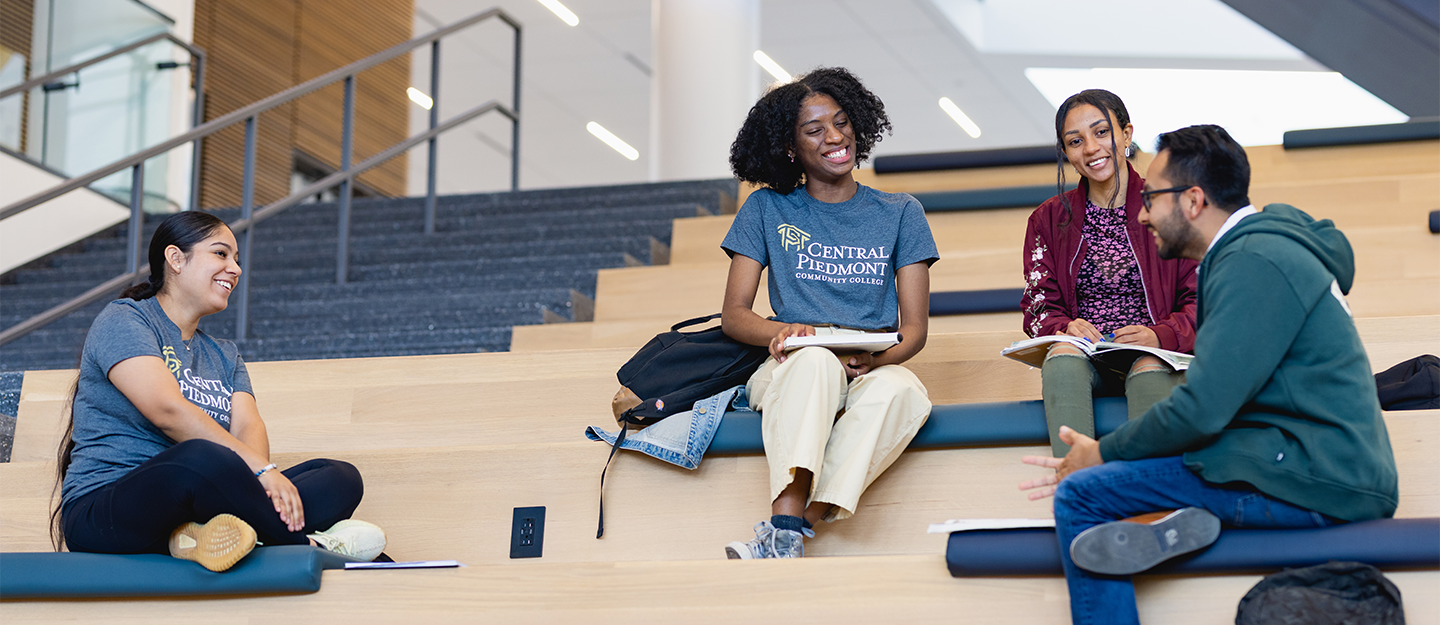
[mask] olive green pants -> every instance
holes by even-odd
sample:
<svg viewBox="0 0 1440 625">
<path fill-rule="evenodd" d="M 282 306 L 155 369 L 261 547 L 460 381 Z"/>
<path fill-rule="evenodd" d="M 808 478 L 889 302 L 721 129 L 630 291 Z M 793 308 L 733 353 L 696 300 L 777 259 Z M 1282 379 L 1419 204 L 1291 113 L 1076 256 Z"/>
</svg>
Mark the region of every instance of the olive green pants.
<svg viewBox="0 0 1440 625">
<path fill-rule="evenodd" d="M 1119 375 L 1107 369 L 1098 370 L 1087 357 L 1077 354 L 1051 352 L 1047 357 L 1042 368 L 1042 393 L 1050 443 L 1055 457 L 1063 457 L 1071 448 L 1058 437 L 1059 428 L 1063 425 L 1089 437 L 1095 438 L 1094 397 L 1123 396 L 1127 398 L 1128 418 L 1134 419 L 1142 415 L 1155 403 L 1169 395 L 1172 389 L 1184 380 L 1184 372 L 1174 372 L 1167 368 L 1136 367 L 1122 380 Z"/>
</svg>

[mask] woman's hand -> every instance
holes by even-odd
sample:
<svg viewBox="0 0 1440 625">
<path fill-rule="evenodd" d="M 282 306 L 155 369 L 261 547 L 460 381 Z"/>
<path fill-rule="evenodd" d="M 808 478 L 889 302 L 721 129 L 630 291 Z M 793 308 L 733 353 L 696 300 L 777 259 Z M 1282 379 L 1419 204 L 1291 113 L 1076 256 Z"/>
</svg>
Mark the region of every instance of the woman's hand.
<svg viewBox="0 0 1440 625">
<path fill-rule="evenodd" d="M 1115 331 L 1113 342 L 1125 344 L 1132 344 L 1153 347 L 1157 348 L 1161 347 L 1158 337 L 1153 330 L 1145 326 L 1133 325 L 1123 327 Z"/>
<path fill-rule="evenodd" d="M 874 355 L 867 352 L 843 354 L 837 354 L 837 355 L 845 371 L 847 378 L 852 380 L 857 377 L 866 374 L 873 368 L 874 362 Z"/>
<path fill-rule="evenodd" d="M 786 359 L 784 347 L 785 340 L 791 336 L 813 336 L 815 333 L 814 327 L 808 325 L 795 323 L 783 325 L 769 343 L 769 354 L 779 362 L 783 363 Z"/>
<path fill-rule="evenodd" d="M 270 498 L 282 521 L 286 523 L 289 530 L 293 532 L 301 531 L 305 527 L 303 505 L 297 489 L 279 470 L 271 470 L 266 472 L 258 478 L 266 493 Z"/>
<path fill-rule="evenodd" d="M 1097 343 L 1103 341 L 1103 337 L 1096 327 L 1089 322 L 1083 319 L 1075 319 L 1069 323 L 1063 333 L 1070 336 L 1081 337 L 1089 340 L 1093 343 Z"/>
</svg>

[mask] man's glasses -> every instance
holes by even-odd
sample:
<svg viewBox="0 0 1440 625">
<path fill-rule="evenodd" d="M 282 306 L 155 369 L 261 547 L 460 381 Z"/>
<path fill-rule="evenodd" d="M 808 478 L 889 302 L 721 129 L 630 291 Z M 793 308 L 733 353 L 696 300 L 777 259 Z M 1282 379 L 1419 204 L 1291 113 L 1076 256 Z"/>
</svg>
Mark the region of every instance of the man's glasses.
<svg viewBox="0 0 1440 625">
<path fill-rule="evenodd" d="M 1196 185 L 1186 185 L 1163 189 L 1147 191 L 1142 191 L 1140 195 L 1144 206 L 1147 210 L 1151 208 L 1152 196 L 1163 193 L 1178 192 L 1187 190 Z"/>
</svg>

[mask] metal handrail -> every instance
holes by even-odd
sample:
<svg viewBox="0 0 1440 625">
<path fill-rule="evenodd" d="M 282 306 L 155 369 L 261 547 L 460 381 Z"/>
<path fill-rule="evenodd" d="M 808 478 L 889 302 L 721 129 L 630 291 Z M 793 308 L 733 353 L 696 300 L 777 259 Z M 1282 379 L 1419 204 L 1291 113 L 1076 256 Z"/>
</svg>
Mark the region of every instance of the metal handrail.
<svg viewBox="0 0 1440 625">
<path fill-rule="evenodd" d="M 0 92 L 0 100 L 50 83 L 57 79 L 118 56 L 158 42 L 167 40 L 185 49 L 191 56 L 195 71 L 193 88 L 196 94 L 192 109 L 191 129 L 203 124 L 204 86 L 206 55 L 203 50 L 166 32 L 141 39 L 96 57 L 56 70 Z M 196 138 L 192 151 L 192 166 L 189 205 L 192 209 L 198 206 L 199 172 L 202 145 L 200 140 Z M 0 218 L 8 217 L 11 213 L 4 213 Z"/>
<path fill-rule="evenodd" d="M 499 8 L 493 8 L 318 77 L 220 117 L 144 151 L 102 167 L 0 209 L 1 220 L 130 167 L 135 180 L 142 179 L 145 161 L 187 142 L 200 140 L 243 119 L 247 122 L 241 218 L 229 226 L 240 238 L 240 259 L 248 261 L 253 226 L 337 183 L 341 187 L 339 236 L 337 254 L 337 283 L 345 283 L 348 266 L 349 211 L 354 177 L 424 142 L 429 142 L 429 154 L 425 233 L 433 233 L 436 198 L 436 136 L 486 112 L 497 111 L 512 121 L 511 188 L 518 191 L 521 24 Z M 428 131 L 405 140 L 353 166 L 350 161 L 353 132 L 355 75 L 426 44 L 432 45 L 431 94 L 438 94 L 439 39 L 489 18 L 499 18 L 514 30 L 513 100 L 508 108 L 493 100 L 439 123 L 438 118 L 438 96 L 432 104 Z M 255 212 L 253 205 L 257 121 L 259 114 L 341 80 L 346 84 L 341 170 Z M 107 295 L 120 286 L 138 281 L 145 271 L 140 254 L 140 197 L 132 191 L 131 216 L 127 249 L 127 271 L 75 298 L 0 332 L 0 345 L 4 345 Z M 251 272 L 243 270 L 235 294 L 239 298 L 235 339 L 245 340 L 248 318 L 248 283 Z"/>
</svg>

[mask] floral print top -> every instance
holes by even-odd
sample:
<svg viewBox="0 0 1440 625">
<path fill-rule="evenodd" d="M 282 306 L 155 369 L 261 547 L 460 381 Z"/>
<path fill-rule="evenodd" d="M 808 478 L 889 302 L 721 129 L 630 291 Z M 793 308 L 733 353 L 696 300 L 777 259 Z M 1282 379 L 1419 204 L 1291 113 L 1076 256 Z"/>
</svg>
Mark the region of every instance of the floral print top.
<svg viewBox="0 0 1440 625">
<path fill-rule="evenodd" d="M 1082 237 L 1089 244 L 1077 276 L 1077 305 L 1079 317 L 1089 321 L 1103 334 L 1131 325 L 1150 325 L 1154 323 L 1150 316 L 1140 269 L 1126 232 L 1126 214 L 1124 206 L 1112 209 L 1098 207 L 1087 200 Z"/>
</svg>

